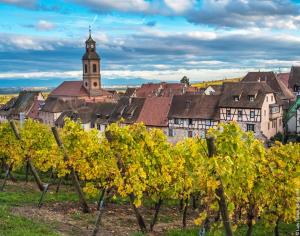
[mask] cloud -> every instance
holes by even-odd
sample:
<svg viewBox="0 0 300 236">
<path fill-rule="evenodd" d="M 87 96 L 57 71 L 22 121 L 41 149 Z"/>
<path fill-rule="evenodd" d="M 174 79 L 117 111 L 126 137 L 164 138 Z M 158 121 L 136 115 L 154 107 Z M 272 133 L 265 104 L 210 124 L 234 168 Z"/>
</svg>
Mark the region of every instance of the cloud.
<svg viewBox="0 0 300 236">
<path fill-rule="evenodd" d="M 206 24 L 221 27 L 229 27 L 242 28 L 249 27 L 287 29 L 295 29 L 299 27 L 300 23 L 300 15 L 299 6 L 289 0 L 263 0 L 265 1 L 257 0 L 204 0 L 202 4 L 198 9 L 194 9 L 188 12 L 185 16 L 190 22 L 198 24 Z"/>
<path fill-rule="evenodd" d="M 54 50 L 54 49 L 64 45 L 67 45 L 68 40 L 63 40 L 55 38 L 45 37 L 32 36 L 20 34 L 2 34 L 0 38 L 0 52 L 9 52 L 9 51 L 17 53 L 21 50 L 30 50 L 37 51 Z M 73 44 L 75 43 L 74 41 Z"/>
<path fill-rule="evenodd" d="M 39 30 L 47 30 L 45 31 L 51 30 L 55 28 L 55 24 L 51 22 L 45 20 L 41 20 L 37 23 L 36 28 Z"/>
<path fill-rule="evenodd" d="M 186 32 L 170 32 L 150 27 L 145 27 L 134 34 L 114 35 L 93 32 L 93 36 L 97 43 L 97 49 L 100 55 L 104 75 L 109 78 L 122 77 L 173 80 L 177 75 L 185 73 L 195 79 L 199 78 L 214 79 L 238 75 L 238 71 L 257 70 L 268 70 L 287 69 L 293 64 L 297 64 L 300 60 L 300 37 L 296 35 L 287 35 L 283 33 L 266 31 L 266 32 L 254 30 L 218 31 L 213 32 L 202 30 Z M 22 73 L 34 71 L 79 71 L 81 67 L 81 58 L 84 52 L 84 45 L 85 37 L 80 38 L 76 37 L 65 40 L 57 38 L 5 34 L 0 39 L 0 71 L 18 71 Z M 55 73 L 47 76 L 70 76 Z M 36 77 L 47 75 L 35 73 Z"/>
<path fill-rule="evenodd" d="M 30 8 L 34 8 L 36 6 L 37 0 L 0 0 L 0 3 L 2 3 L 14 5 L 21 7 Z"/>
<path fill-rule="evenodd" d="M 101 0 L 73 0 L 76 2 L 83 5 L 87 6 L 93 10 L 93 11 L 97 11 L 101 12 L 107 10 L 114 10 L 124 12 L 145 12 L 150 8 L 150 4 L 148 1 L 142 0 L 133 0 L 121 1 Z"/>
<path fill-rule="evenodd" d="M 195 4 L 196 1 L 194 0 L 164 0 L 166 6 L 173 10 L 173 11 L 177 13 L 181 13 L 191 9 Z"/>
</svg>

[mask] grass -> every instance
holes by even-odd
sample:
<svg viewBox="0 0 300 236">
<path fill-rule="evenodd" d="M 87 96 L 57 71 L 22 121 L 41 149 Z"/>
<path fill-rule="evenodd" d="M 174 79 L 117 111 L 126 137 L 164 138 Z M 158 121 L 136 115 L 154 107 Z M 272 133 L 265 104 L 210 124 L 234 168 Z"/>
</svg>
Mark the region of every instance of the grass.
<svg viewBox="0 0 300 236">
<path fill-rule="evenodd" d="M 192 86 L 200 88 L 204 88 L 210 85 L 220 85 L 224 83 L 225 82 L 238 82 L 242 79 L 240 78 L 229 78 L 231 79 L 217 80 L 209 81 L 205 81 L 193 84 L 192 85 Z"/>
<path fill-rule="evenodd" d="M 0 202 L 5 204 L 9 206 L 13 206 L 27 204 L 37 204 L 40 198 L 41 194 L 41 192 L 37 191 L 33 191 L 31 187 L 26 188 L 26 186 L 24 182 L 24 186 L 21 188 L 16 189 L 16 186 L 11 185 L 7 185 L 2 193 L 1 191 L 0 194 Z M 74 192 L 70 192 L 65 190 L 60 190 L 59 193 L 55 193 L 53 189 L 49 189 L 45 196 L 44 201 L 45 203 L 50 202 L 63 202 L 67 201 L 72 202 L 78 201 L 78 197 L 77 196 Z"/>
<path fill-rule="evenodd" d="M 40 222 L 34 222 L 24 217 L 13 215 L 10 212 L 10 211 L 9 207 L 5 206 L 0 206 L 0 235 L 7 236 L 42 236 L 40 235 L 49 236 L 60 236 L 54 230 L 51 226 L 45 224 Z"/>
</svg>

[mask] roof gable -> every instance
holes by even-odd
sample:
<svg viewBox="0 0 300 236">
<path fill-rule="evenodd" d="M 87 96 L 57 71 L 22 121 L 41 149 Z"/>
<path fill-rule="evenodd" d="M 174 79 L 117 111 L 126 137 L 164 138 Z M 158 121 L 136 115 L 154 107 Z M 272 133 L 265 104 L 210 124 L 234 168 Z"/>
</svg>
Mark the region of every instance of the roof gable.
<svg viewBox="0 0 300 236">
<path fill-rule="evenodd" d="M 224 89 L 220 99 L 219 107 L 225 107 L 248 108 L 261 108 L 265 98 L 265 95 L 269 93 L 274 93 L 272 89 L 264 82 L 249 82 L 247 83 L 243 82 L 240 82 L 236 83 L 224 83 Z M 236 95 L 240 96 L 238 100 L 236 100 L 234 96 L 238 96 Z M 250 96 L 254 96 L 254 100 L 251 100 Z"/>
<path fill-rule="evenodd" d="M 156 126 L 160 127 L 164 126 L 168 126 L 168 115 L 171 104 L 172 98 L 170 97 L 149 97 L 151 98 L 146 98 L 138 118 L 136 122 L 142 122 L 147 126 Z"/>
</svg>

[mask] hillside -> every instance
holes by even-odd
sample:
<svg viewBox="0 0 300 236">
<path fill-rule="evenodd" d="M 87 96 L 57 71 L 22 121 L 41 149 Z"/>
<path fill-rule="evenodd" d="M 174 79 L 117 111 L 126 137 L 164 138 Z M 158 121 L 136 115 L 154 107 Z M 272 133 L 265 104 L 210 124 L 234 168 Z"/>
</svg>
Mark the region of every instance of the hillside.
<svg viewBox="0 0 300 236">
<path fill-rule="evenodd" d="M 202 88 L 206 87 L 210 85 L 220 85 L 224 83 L 225 82 L 238 82 L 243 78 L 229 78 L 231 79 L 216 80 L 210 81 L 206 81 L 195 83 L 192 84 L 192 86 L 200 88 Z"/>
</svg>

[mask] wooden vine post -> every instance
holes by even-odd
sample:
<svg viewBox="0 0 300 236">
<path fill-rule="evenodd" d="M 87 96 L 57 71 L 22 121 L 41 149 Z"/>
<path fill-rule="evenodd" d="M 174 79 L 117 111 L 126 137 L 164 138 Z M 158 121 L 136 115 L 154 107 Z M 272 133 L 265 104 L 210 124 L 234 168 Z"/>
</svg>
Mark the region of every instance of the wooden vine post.
<svg viewBox="0 0 300 236">
<path fill-rule="evenodd" d="M 89 213 L 90 211 L 90 209 L 88 205 L 85 197 L 79 182 L 76 172 L 73 167 L 69 167 L 70 169 L 73 183 L 79 197 L 79 199 L 82 209 L 84 213 Z M 57 130 L 56 127 L 52 127 L 52 132 L 55 138 L 57 145 L 63 150 L 64 154 L 64 161 L 68 161 L 69 159 L 62 142 L 60 138 Z"/>
<path fill-rule="evenodd" d="M 147 233 L 147 227 L 143 218 L 138 209 L 135 205 L 134 203 L 135 199 L 135 196 L 132 192 L 129 196 L 130 202 L 135 214 L 137 220 L 140 228 L 143 233 Z M 122 178 L 126 177 L 125 176 L 125 169 L 124 165 L 122 161 L 119 153 L 118 152 L 115 156 L 117 163 L 118 168 L 120 171 Z M 106 131 L 105 134 L 106 137 L 109 142 L 112 142 L 114 139 L 110 131 Z"/>
<path fill-rule="evenodd" d="M 218 198 L 219 209 L 220 209 L 222 219 L 225 230 L 226 236 L 233 236 L 232 228 L 230 222 L 228 210 L 225 197 L 224 188 L 221 179 L 218 178 L 220 182 L 220 184 L 216 190 L 216 194 Z M 214 142 L 214 138 L 210 137 L 206 139 L 207 143 L 208 151 L 208 155 L 209 157 L 213 157 L 216 153 L 216 148 Z"/>
<path fill-rule="evenodd" d="M 31 172 L 39 189 L 42 193 L 38 205 L 39 209 L 42 205 L 42 202 L 47 191 L 49 187 L 49 184 L 44 184 L 41 180 L 39 175 L 31 161 L 30 157 L 26 156 L 26 164 Z M 12 129 L 15 135 L 18 140 L 22 141 L 19 131 L 14 121 L 12 120 L 11 119 L 10 124 Z M 21 147 L 24 151 L 24 148 L 21 144 Z"/>
</svg>

